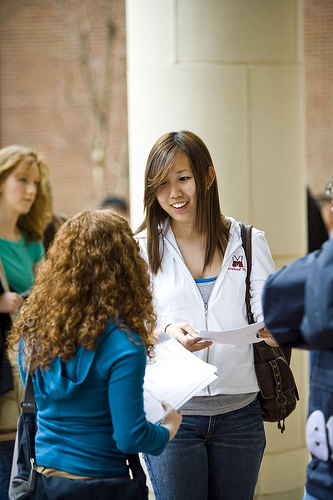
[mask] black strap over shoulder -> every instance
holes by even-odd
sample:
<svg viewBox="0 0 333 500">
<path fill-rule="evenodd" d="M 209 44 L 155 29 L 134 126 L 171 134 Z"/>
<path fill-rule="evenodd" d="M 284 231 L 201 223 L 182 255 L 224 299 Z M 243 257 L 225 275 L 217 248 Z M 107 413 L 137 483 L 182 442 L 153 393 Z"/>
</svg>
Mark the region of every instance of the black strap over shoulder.
<svg viewBox="0 0 333 500">
<path fill-rule="evenodd" d="M 247 264 L 246 287 L 246 298 L 245 296 L 246 303 L 248 320 L 249 324 L 254 323 L 253 313 L 252 313 L 250 301 L 250 276 L 252 265 L 252 225 L 245 225 L 242 221 L 238 224 L 240 225 L 243 250 L 244 248 Z"/>
<path fill-rule="evenodd" d="M 22 412 L 25 413 L 34 413 L 35 411 L 35 397 L 34 390 L 31 373 L 29 371 L 26 376 L 22 400 L 21 402 Z"/>
</svg>

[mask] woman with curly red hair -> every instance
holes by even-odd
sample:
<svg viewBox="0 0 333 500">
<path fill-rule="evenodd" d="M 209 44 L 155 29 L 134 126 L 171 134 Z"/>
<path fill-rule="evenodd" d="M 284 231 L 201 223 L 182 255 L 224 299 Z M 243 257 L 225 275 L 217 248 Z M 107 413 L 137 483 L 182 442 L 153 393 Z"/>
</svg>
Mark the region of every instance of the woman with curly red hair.
<svg viewBox="0 0 333 500">
<path fill-rule="evenodd" d="M 36 459 L 39 471 L 46 475 L 64 475 L 71 478 L 107 478 L 123 476 L 130 477 L 125 455 L 144 451 L 154 454 L 160 454 L 177 431 L 181 417 L 170 405 L 165 404 L 166 413 L 162 425 L 154 425 L 146 420 L 143 399 L 143 382 L 147 355 L 151 350 L 154 339 L 155 318 L 147 268 L 127 222 L 120 216 L 109 210 L 84 211 L 62 225 L 48 253 L 48 257 L 38 276 L 34 287 L 13 327 L 10 338 L 10 348 L 15 350 L 19 342 L 19 362 L 23 381 L 29 368 L 32 374 L 37 410 Z"/>
</svg>

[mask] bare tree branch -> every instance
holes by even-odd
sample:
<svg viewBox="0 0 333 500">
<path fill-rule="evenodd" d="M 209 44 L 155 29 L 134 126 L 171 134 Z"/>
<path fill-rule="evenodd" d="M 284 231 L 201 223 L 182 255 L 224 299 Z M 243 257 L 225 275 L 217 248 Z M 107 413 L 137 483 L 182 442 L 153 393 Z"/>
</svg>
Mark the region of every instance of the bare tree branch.
<svg viewBox="0 0 333 500">
<path fill-rule="evenodd" d="M 70 105 L 73 112 L 77 114 L 79 107 L 76 103 L 74 87 L 73 69 L 68 62 L 73 60 L 73 56 L 76 52 L 83 79 L 85 84 L 89 101 L 92 120 L 94 124 L 92 134 L 89 141 L 89 148 L 97 197 L 101 199 L 106 193 L 106 184 L 105 179 L 106 171 L 110 169 L 117 177 L 121 177 L 120 173 L 122 168 L 113 158 L 107 159 L 107 152 L 110 139 L 110 123 L 113 82 L 114 50 L 114 44 L 117 32 L 114 13 L 114 0 L 105 0 L 105 42 L 103 60 L 99 60 L 92 51 L 92 38 L 95 32 L 89 9 L 91 3 L 84 0 L 54 0 L 58 6 L 64 27 L 64 37 L 65 47 L 69 58 L 65 63 L 65 99 Z M 68 135 L 72 140 L 74 135 L 67 130 Z M 70 10 L 68 6 L 69 2 L 72 3 Z M 60 122 L 59 115 L 56 121 Z"/>
</svg>

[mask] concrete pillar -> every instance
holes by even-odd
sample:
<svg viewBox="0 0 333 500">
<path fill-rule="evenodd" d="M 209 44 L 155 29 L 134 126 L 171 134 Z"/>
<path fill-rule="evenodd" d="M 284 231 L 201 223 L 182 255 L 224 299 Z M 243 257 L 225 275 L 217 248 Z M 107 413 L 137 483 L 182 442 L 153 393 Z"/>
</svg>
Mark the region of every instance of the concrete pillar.
<svg viewBox="0 0 333 500">
<path fill-rule="evenodd" d="M 302 6 L 301 0 L 126 0 L 129 140 L 131 219 L 133 229 L 137 228 L 143 218 L 143 174 L 148 153 L 155 141 L 164 133 L 174 130 L 187 129 L 193 131 L 205 141 L 212 154 L 218 178 L 223 213 L 252 224 L 265 231 L 277 268 L 306 253 L 305 178 L 303 132 L 304 122 L 301 12 Z M 287 431 L 281 436 L 274 423 L 267 425 L 267 448 L 257 489 L 257 499 L 296 500 L 301 498 L 305 479 L 305 470 L 308 457 L 305 444 L 305 428 L 308 388 L 308 360 L 306 354 L 294 351 L 293 366 L 302 399 L 296 411 L 287 421 Z"/>
</svg>

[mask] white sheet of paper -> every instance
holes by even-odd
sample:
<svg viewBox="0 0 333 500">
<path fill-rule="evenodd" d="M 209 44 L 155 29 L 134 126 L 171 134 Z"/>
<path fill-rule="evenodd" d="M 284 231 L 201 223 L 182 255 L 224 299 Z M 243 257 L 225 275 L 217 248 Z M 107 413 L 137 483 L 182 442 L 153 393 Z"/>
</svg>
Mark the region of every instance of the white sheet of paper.
<svg viewBox="0 0 333 500">
<path fill-rule="evenodd" d="M 264 328 L 265 324 L 263 320 L 260 322 L 251 324 L 240 328 L 223 331 L 206 331 L 202 330 L 198 331 L 198 336 L 205 340 L 211 340 L 215 343 L 224 344 L 238 345 L 245 344 L 250 344 L 262 341 L 263 339 L 257 337 L 258 330 Z"/>
<path fill-rule="evenodd" d="M 171 404 L 175 409 L 179 409 L 192 397 L 200 390 L 207 386 L 217 378 L 216 371 L 216 367 L 201 360 L 186 349 L 177 341 L 163 332 L 158 338 L 155 348 L 155 355 L 153 359 L 147 363 L 144 382 L 144 409 L 146 413 L 147 420 L 153 423 L 159 423 L 163 418 L 165 412 L 161 404 L 162 399 Z"/>
</svg>

